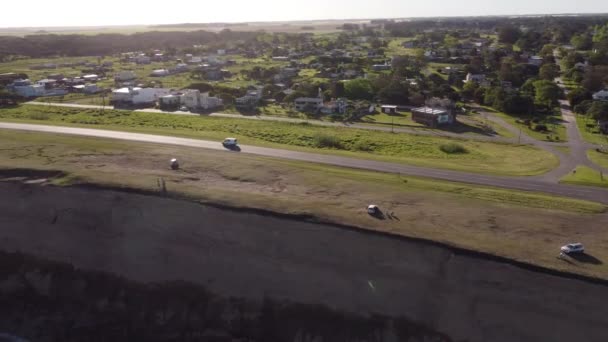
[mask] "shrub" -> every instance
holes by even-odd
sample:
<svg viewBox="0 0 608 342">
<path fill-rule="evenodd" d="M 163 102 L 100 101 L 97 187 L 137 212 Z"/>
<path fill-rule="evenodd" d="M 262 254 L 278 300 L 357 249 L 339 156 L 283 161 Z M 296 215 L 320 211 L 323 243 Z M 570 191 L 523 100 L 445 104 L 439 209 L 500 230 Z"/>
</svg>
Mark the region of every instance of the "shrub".
<svg viewBox="0 0 608 342">
<path fill-rule="evenodd" d="M 28 115 L 29 118 L 33 120 L 49 120 L 50 116 L 46 113 L 34 112 Z"/>
<path fill-rule="evenodd" d="M 373 146 L 368 143 L 364 141 L 356 141 L 358 142 L 354 143 L 353 148 L 354 149 L 358 151 L 369 152 L 373 151 Z"/>
<path fill-rule="evenodd" d="M 316 147 L 323 148 L 342 148 L 342 144 L 339 138 L 335 136 L 322 133 L 316 133 L 313 138 L 314 144 Z"/>
<path fill-rule="evenodd" d="M 547 126 L 543 124 L 537 124 L 534 128 L 535 131 L 542 132 L 547 132 L 548 130 Z"/>
<path fill-rule="evenodd" d="M 444 144 L 440 145 L 440 150 L 448 154 L 461 154 L 468 153 L 468 150 L 463 146 L 459 144 L 455 143 L 447 143 L 449 144 Z"/>
</svg>

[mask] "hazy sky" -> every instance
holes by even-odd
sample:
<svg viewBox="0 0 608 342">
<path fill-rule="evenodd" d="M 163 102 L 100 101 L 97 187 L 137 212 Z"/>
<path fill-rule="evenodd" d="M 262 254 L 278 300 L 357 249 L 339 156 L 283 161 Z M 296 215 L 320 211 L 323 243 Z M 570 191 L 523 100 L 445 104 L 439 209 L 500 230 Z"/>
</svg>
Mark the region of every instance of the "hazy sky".
<svg viewBox="0 0 608 342">
<path fill-rule="evenodd" d="M 0 0 L 3 14 L 0 27 L 53 26 L 80 26 L 179 23 L 263 21 L 362 18 L 487 15 L 506 14 L 584 13 L 608 13 L 608 0 L 457 0 L 453 1 L 439 0 L 304 0 L 300 1 L 286 0 L 188 0 L 171 1 L 151 0 L 144 1 L 124 0 L 75 1 L 71 0 L 32 0 L 28 1 L 8 0 Z"/>
</svg>

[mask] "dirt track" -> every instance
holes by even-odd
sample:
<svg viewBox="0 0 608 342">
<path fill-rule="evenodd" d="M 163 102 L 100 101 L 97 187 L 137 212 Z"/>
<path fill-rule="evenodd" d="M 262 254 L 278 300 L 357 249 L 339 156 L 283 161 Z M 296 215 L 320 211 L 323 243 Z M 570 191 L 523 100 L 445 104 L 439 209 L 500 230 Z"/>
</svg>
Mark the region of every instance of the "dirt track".
<svg viewBox="0 0 608 342">
<path fill-rule="evenodd" d="M 608 287 L 529 271 L 510 265 L 453 253 L 446 248 L 373 234 L 255 214 L 218 209 L 182 201 L 110 191 L 32 186 L 0 182 L 0 248 L 7 251 L 18 251 L 70 263 L 82 268 L 110 271 L 143 282 L 182 279 L 205 285 L 221 294 L 260 299 L 267 296 L 307 303 L 321 303 L 341 310 L 406 317 L 418 321 L 459 341 L 606 341 L 608 334 Z"/>
</svg>

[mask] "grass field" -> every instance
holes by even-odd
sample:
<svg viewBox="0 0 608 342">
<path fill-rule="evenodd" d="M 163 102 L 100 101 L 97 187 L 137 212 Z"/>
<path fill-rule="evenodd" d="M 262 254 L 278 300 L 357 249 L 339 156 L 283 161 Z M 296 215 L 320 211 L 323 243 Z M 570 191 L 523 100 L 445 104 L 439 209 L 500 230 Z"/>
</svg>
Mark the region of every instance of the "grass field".
<svg viewBox="0 0 608 342">
<path fill-rule="evenodd" d="M 415 55 L 420 52 L 420 49 L 414 48 L 407 48 L 403 47 L 403 43 L 407 41 L 413 40 L 413 38 L 394 38 L 389 41 L 387 48 L 385 50 L 386 55 L 388 56 L 411 55 Z"/>
<path fill-rule="evenodd" d="M 567 141 L 567 135 L 565 126 L 562 123 L 561 115 L 559 114 L 543 116 L 538 116 L 538 124 L 542 124 L 546 125 L 549 131 L 547 132 L 539 132 L 522 123 L 518 123 L 517 120 L 523 121 L 527 119 L 533 119 L 533 116 L 520 116 L 510 115 L 492 110 L 494 114 L 500 117 L 512 125 L 522 129 L 522 132 L 537 140 L 544 141 L 548 141 L 563 142 Z"/>
<path fill-rule="evenodd" d="M 549 267 L 608 278 L 608 263 L 588 264 L 575 262 L 567 263 L 555 257 L 558 247 L 572 239 L 583 242 L 593 255 L 600 260 L 608 260 L 608 242 L 605 229 L 608 219 L 605 206 L 596 203 L 528 192 L 521 192 L 449 182 L 364 171 L 200 149 L 40 133 L 19 132 L 0 130 L 0 169 L 22 168 L 65 171 L 68 175 L 51 181 L 59 185 L 86 183 L 158 191 L 157 179 L 164 178 L 170 195 L 208 203 L 263 209 L 284 213 L 308 215 L 324 220 L 408 236 L 429 239 L 526 261 Z M 366 214 L 365 205 L 374 202 L 393 219 L 377 220 Z M 167 160 L 178 156 L 182 167 L 180 171 L 170 171 Z"/>
<path fill-rule="evenodd" d="M 33 100 L 37 102 L 50 103 L 72 103 L 76 104 L 97 105 L 105 105 L 109 106 L 110 96 L 103 98 L 99 95 L 93 94 L 90 95 L 86 94 L 73 93 L 63 96 L 58 96 L 40 97 Z"/>
<path fill-rule="evenodd" d="M 577 125 L 582 136 L 584 140 L 590 143 L 602 145 L 608 145 L 608 135 L 601 134 L 598 127 L 594 124 L 592 120 L 587 119 L 586 117 L 581 115 L 577 115 Z"/>
<path fill-rule="evenodd" d="M 599 152 L 595 150 L 588 150 L 587 153 L 588 158 L 594 163 L 606 169 L 608 169 L 608 153 L 605 153 Z"/>
<path fill-rule="evenodd" d="M 486 120 L 481 115 L 462 115 L 458 116 L 458 122 L 451 126 L 447 126 L 440 128 L 431 128 L 423 124 L 413 121 L 411 117 L 411 112 L 402 111 L 395 114 L 377 113 L 372 115 L 368 115 L 362 118 L 361 122 L 367 124 L 382 125 L 388 127 L 394 127 L 396 128 L 403 127 L 420 131 L 430 131 L 445 132 L 462 133 L 464 138 L 468 135 L 475 136 L 497 135 L 506 138 L 510 138 L 514 136 L 501 126 Z"/>
<path fill-rule="evenodd" d="M 560 183 L 565 183 L 579 185 L 589 186 L 608 187 L 608 175 L 602 175 L 597 171 L 585 166 L 577 166 L 576 172 L 572 172 L 567 175 L 560 180 Z"/>
<path fill-rule="evenodd" d="M 205 139 L 220 140 L 228 136 L 236 136 L 244 144 L 267 146 L 335 154 L 352 157 L 413 164 L 424 166 L 482 173 L 509 175 L 530 175 L 543 173 L 557 166 L 559 161 L 552 154 L 530 146 L 523 146 L 427 136 L 416 136 L 405 134 L 391 134 L 384 132 L 337 127 L 322 127 L 304 124 L 211 117 L 197 117 L 112 110 L 82 109 L 23 105 L 15 108 L 0 110 L 0 119 L 5 120 L 48 124 L 85 126 Z M 459 143 L 468 153 L 449 154 L 442 151 L 439 147 L 451 143 Z M 329 139 L 333 143 L 329 145 L 325 144 Z"/>
</svg>

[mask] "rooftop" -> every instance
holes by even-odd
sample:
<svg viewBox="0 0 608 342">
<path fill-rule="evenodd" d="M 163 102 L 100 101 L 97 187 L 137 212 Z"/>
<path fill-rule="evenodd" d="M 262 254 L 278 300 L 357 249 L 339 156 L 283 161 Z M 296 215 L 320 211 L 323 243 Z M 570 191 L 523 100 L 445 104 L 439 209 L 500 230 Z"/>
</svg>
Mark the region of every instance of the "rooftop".
<svg viewBox="0 0 608 342">
<path fill-rule="evenodd" d="M 428 107 L 424 106 L 426 107 L 421 107 L 412 109 L 412 111 L 415 111 L 433 115 L 439 115 L 447 113 L 447 111 L 443 109 L 439 109 Z"/>
</svg>

